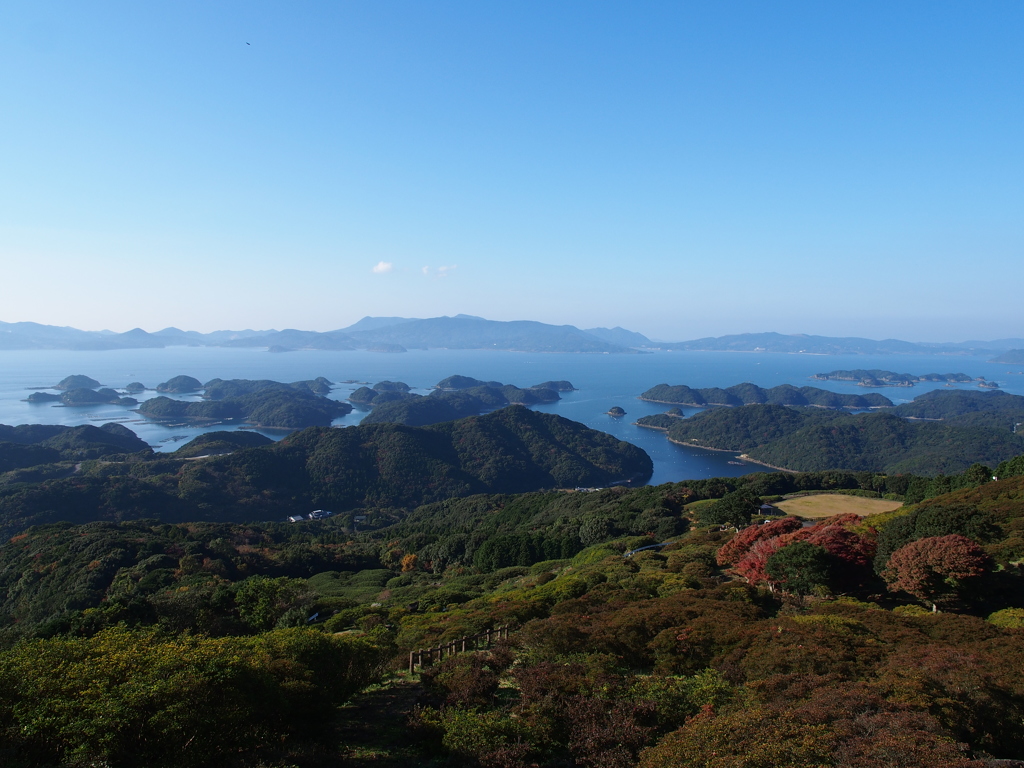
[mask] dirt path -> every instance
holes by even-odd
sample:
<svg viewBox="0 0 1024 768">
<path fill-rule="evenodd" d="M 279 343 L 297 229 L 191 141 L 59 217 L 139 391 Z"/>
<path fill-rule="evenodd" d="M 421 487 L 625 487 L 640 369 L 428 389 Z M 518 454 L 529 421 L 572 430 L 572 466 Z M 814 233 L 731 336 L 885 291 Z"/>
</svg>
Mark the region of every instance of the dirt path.
<svg viewBox="0 0 1024 768">
<path fill-rule="evenodd" d="M 403 682 L 389 687 L 371 691 L 358 696 L 340 710 L 339 721 L 335 731 L 342 760 L 340 764 L 346 768 L 385 768 L 424 765 L 428 762 L 417 752 L 409 732 L 408 719 L 410 713 L 423 696 L 423 691 L 419 684 Z"/>
</svg>

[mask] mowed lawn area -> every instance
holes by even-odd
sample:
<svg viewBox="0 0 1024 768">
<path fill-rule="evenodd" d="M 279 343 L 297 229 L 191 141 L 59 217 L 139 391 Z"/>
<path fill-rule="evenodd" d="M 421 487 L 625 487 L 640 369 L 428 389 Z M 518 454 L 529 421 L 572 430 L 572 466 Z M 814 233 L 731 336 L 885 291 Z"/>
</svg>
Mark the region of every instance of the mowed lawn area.
<svg viewBox="0 0 1024 768">
<path fill-rule="evenodd" d="M 892 511 L 902 506 L 902 502 L 838 494 L 818 494 L 787 499 L 774 505 L 787 514 L 807 518 L 824 518 L 839 514 L 852 513 L 863 516 Z"/>
</svg>

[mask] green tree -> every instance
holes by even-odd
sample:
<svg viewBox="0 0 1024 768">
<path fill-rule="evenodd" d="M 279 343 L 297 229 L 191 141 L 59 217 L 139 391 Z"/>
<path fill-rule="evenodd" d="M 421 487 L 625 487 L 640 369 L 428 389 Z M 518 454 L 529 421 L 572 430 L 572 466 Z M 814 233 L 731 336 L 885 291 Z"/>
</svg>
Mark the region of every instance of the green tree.
<svg viewBox="0 0 1024 768">
<path fill-rule="evenodd" d="M 240 583 L 235 594 L 235 600 L 240 618 L 250 627 L 255 630 L 272 630 L 289 611 L 309 605 L 315 596 L 307 587 L 305 580 L 285 577 L 271 578 L 260 576 L 254 576 Z"/>
<path fill-rule="evenodd" d="M 786 591 L 802 595 L 810 594 L 827 586 L 830 578 L 830 562 L 829 555 L 823 547 L 801 541 L 796 541 L 780 549 L 769 557 L 765 567 L 768 577 Z"/>
</svg>

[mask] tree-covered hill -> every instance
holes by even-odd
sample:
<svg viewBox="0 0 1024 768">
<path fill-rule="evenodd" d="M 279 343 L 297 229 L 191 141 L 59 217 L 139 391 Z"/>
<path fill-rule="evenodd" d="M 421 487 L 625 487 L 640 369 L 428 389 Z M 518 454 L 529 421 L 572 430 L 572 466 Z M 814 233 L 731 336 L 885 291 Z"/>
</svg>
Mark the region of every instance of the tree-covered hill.
<svg viewBox="0 0 1024 768">
<path fill-rule="evenodd" d="M 197 392 L 203 388 L 202 383 L 196 378 L 186 375 L 179 375 L 157 385 L 156 391 L 163 393 L 186 393 Z"/>
<path fill-rule="evenodd" d="M 710 409 L 685 419 L 675 419 L 668 427 L 668 438 L 681 444 L 692 444 L 722 450 L 745 452 L 770 443 L 792 433 L 810 424 L 828 424 L 844 416 L 840 412 L 818 409 L 794 409 L 782 405 L 764 404 L 731 409 Z"/>
<path fill-rule="evenodd" d="M 993 466 L 1024 451 L 1024 434 L 1015 433 L 1014 425 L 1024 421 L 1024 397 L 998 392 L 937 391 L 918 396 L 914 401 L 883 412 L 851 414 L 825 409 L 799 408 L 767 403 L 724 409 L 710 409 L 685 419 L 661 415 L 643 418 L 637 423 L 666 430 L 669 438 L 678 443 L 746 453 L 753 460 L 796 471 L 816 471 L 835 469 L 928 475 L 961 472 L 976 462 Z"/>
<path fill-rule="evenodd" d="M 319 508 L 342 510 L 365 506 L 406 507 L 472 493 L 511 493 L 561 487 L 596 486 L 631 480 L 643 483 L 652 473 L 651 459 L 638 447 L 560 417 L 513 406 L 487 415 L 421 428 L 384 424 L 337 429 L 311 428 L 295 433 L 279 443 L 250 449 L 236 445 L 230 454 L 191 461 L 173 454 L 87 465 L 78 474 L 35 482 L 0 483 L 0 531 L 7 536 L 33 524 L 61 521 L 126 520 L 153 517 L 168 521 L 234 521 L 278 519 Z M 213 452 L 200 444 L 198 456 Z"/>
<path fill-rule="evenodd" d="M 372 406 L 373 410 L 363 419 L 362 424 L 397 423 L 412 426 L 423 426 L 480 414 L 512 404 L 530 405 L 554 402 L 560 400 L 559 391 L 572 391 L 572 385 L 566 381 L 553 381 L 527 388 L 491 381 L 487 382 L 463 375 L 452 375 L 439 382 L 429 396 L 421 396 L 408 393 L 408 387 L 398 391 L 383 389 L 362 387 L 353 392 L 349 399 L 360 404 Z"/>
<path fill-rule="evenodd" d="M 768 404 L 862 409 L 893 406 L 892 402 L 880 394 L 854 395 L 838 393 L 807 386 L 799 388 L 786 384 L 766 389 L 748 382 L 726 388 L 692 388 L 686 385 L 659 384 L 641 394 L 639 399 L 657 402 L 696 406 L 720 405 L 725 406 L 736 406 L 752 404 Z"/>
<path fill-rule="evenodd" d="M 59 425 L 20 425 L 16 426 L 0 425 L 0 473 L 18 469 L 59 462 L 74 462 L 124 454 L 153 454 L 150 446 L 129 429 L 119 424 L 112 422 L 101 426 L 85 425 L 74 427 Z"/>
<path fill-rule="evenodd" d="M 248 393 L 201 401 L 183 401 L 161 396 L 141 402 L 138 412 L 151 419 L 200 421 L 217 420 L 242 420 L 257 426 L 288 428 L 299 428 L 328 425 L 336 418 L 351 412 L 351 405 L 316 394 L 306 388 L 294 388 L 288 385 L 258 388 Z"/>
<path fill-rule="evenodd" d="M 903 472 L 926 475 L 959 472 L 976 463 L 993 465 L 1024 451 L 1024 436 L 1015 434 L 1008 429 L 966 426 L 934 422 L 908 422 L 892 413 L 840 417 L 827 424 L 811 424 L 771 442 L 746 451 L 750 458 L 772 465 L 807 471 L 841 468 L 859 471 Z"/>
<path fill-rule="evenodd" d="M 872 387 L 893 386 L 902 386 L 909 387 L 919 382 L 945 382 L 968 383 L 972 381 L 971 377 L 961 373 L 949 373 L 945 374 L 931 373 L 920 376 L 880 369 L 856 369 L 852 370 L 836 370 L 826 373 L 819 373 L 811 376 L 812 379 L 824 381 L 828 380 L 851 381 L 857 382 L 862 386 Z"/>
<path fill-rule="evenodd" d="M 178 448 L 173 454 L 173 458 L 190 458 L 222 453 L 229 453 L 239 449 L 260 447 L 272 445 L 274 441 L 267 437 L 256 432 L 255 431 L 218 431 L 201 434 Z"/>
<path fill-rule="evenodd" d="M 332 383 L 324 377 L 319 377 L 313 380 L 307 380 L 288 383 L 283 383 L 270 380 L 256 380 L 238 379 L 224 380 L 217 378 L 211 380 L 202 385 L 204 399 L 221 400 L 250 394 L 263 390 L 269 389 L 286 391 L 297 390 L 323 396 L 329 395 Z"/>
<path fill-rule="evenodd" d="M 1024 397 L 999 391 L 980 391 L 936 390 L 916 397 L 912 402 L 903 404 L 893 409 L 893 413 L 906 418 L 941 420 L 961 425 L 984 426 L 1013 429 L 1014 425 L 1024 421 Z"/>
</svg>

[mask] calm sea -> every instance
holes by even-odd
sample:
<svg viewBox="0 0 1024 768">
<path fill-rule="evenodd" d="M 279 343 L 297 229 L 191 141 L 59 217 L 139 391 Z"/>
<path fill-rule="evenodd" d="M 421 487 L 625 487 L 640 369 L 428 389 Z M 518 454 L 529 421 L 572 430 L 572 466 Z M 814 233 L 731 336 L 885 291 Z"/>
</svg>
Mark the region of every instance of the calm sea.
<svg viewBox="0 0 1024 768">
<path fill-rule="evenodd" d="M 384 380 L 405 381 L 423 395 L 441 379 L 454 373 L 526 387 L 549 380 L 569 380 L 579 391 L 564 393 L 560 402 L 536 408 L 570 418 L 644 448 L 654 461 L 653 483 L 742 474 L 762 469 L 752 464 L 739 465 L 731 454 L 686 448 L 669 443 L 661 432 L 637 427 L 633 422 L 641 416 L 663 412 L 670 406 L 639 401 L 638 395 L 657 383 L 686 384 L 694 387 L 727 386 L 748 381 L 764 387 L 787 383 L 799 386 L 810 384 L 840 392 L 861 393 L 877 390 L 898 404 L 942 385 L 920 384 L 915 387 L 868 390 L 846 382 L 809 383 L 809 375 L 838 369 L 877 368 L 913 374 L 960 372 L 996 381 L 1007 392 L 1024 395 L 1024 373 L 1015 367 L 989 363 L 983 358 L 960 356 L 825 356 L 794 354 L 706 352 L 669 352 L 640 355 L 578 355 L 446 350 L 414 351 L 396 354 L 366 352 L 301 351 L 273 354 L 264 350 L 198 347 L 90 352 L 48 351 L 0 351 L 0 424 L 51 423 L 73 425 L 119 421 L 161 451 L 170 451 L 203 431 L 237 428 L 229 425 L 198 427 L 149 423 L 127 408 L 118 406 L 67 407 L 25 402 L 33 388 L 51 387 L 70 374 L 85 374 L 115 389 L 137 380 L 151 387 L 182 373 L 204 381 L 214 378 L 270 379 L 287 382 L 324 376 L 337 383 L 331 397 L 343 400 L 359 385 Z M 343 426 L 358 424 L 366 413 L 356 410 L 334 423 Z M 628 415 L 617 419 L 606 414 L 613 405 L 623 408 Z M 274 439 L 284 436 L 282 431 L 259 430 Z M 148 391 L 137 399 L 156 396 Z"/>
</svg>

